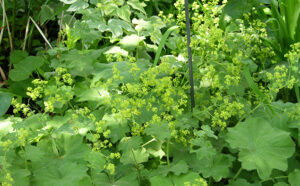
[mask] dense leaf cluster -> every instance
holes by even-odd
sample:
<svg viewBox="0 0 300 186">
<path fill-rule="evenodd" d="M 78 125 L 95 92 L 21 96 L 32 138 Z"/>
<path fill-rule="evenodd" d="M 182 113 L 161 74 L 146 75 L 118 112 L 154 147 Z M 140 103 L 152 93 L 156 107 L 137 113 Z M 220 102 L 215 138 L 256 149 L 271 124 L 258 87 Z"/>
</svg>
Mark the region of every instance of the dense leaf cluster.
<svg viewBox="0 0 300 186">
<path fill-rule="evenodd" d="M 233 186 L 261 185 L 296 186 L 300 184 L 300 130 L 299 61 L 300 57 L 299 28 L 300 3 L 296 0 L 248 1 L 232 0 L 224 1 L 214 0 L 190 1 L 191 31 L 191 45 L 193 57 L 196 107 L 191 112 L 190 107 L 185 25 L 184 0 L 160 0 L 147 1 L 137 0 L 70 0 L 41 1 L 21 0 L 1 0 L 3 18 L 7 14 L 12 30 L 8 30 L 7 23 L 2 21 L 5 28 L 2 41 L 1 76 L 3 82 L 0 88 L 0 182 L 2 186 L 17 185 L 67 186 L 110 185 L 131 186 L 135 185 L 188 186 L 226 185 Z M 29 26 L 20 26 L 25 19 L 19 15 L 26 12 Z M 20 32 L 27 33 L 24 40 Z M 55 34 L 47 34 L 54 29 Z"/>
</svg>

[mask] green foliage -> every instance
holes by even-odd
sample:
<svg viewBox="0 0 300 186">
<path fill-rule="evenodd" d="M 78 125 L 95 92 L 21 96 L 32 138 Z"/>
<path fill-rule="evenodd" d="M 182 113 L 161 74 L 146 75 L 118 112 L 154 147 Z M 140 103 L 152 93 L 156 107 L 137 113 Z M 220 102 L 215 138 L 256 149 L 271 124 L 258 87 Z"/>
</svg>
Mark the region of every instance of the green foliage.
<svg viewBox="0 0 300 186">
<path fill-rule="evenodd" d="M 267 121 L 260 118 L 248 118 L 245 122 L 239 124 L 233 128 L 229 128 L 228 131 L 227 141 L 231 147 L 239 149 L 239 160 L 242 164 L 242 167 L 247 170 L 251 170 L 256 169 L 259 175 L 262 179 L 268 178 L 274 168 L 285 171 L 287 168 L 287 158 L 291 157 L 294 152 L 294 143 L 290 138 L 288 133 L 272 127 Z"/>
<path fill-rule="evenodd" d="M 13 97 L 9 94 L 4 92 L 0 92 L 0 116 L 4 115 L 7 111 L 10 106 L 12 98 Z"/>
<path fill-rule="evenodd" d="M 259 185 L 296 186 L 300 182 L 299 159 L 300 127 L 299 78 L 299 57 L 300 46 L 297 38 L 298 6 L 296 1 L 277 1 L 244 1 L 232 0 L 222 2 L 218 0 L 206 1 L 192 1 L 190 5 L 191 27 L 191 45 L 193 57 L 196 107 L 191 112 L 190 107 L 185 25 L 184 1 L 160 0 L 90 0 L 22 1 L 5 0 L 6 8 L 14 35 L 14 50 L 8 53 L 9 43 L 7 32 L 3 35 L 3 55 L 1 65 L 5 71 L 1 78 L 8 79 L 1 84 L 0 99 L 0 185 L 67 185 L 119 185 L 200 186 L 223 185 L 236 186 Z M 20 33 L 25 32 L 26 26 L 20 27 L 28 20 L 29 16 L 33 17 L 53 47 L 49 50 L 31 23 L 28 28 L 28 42 Z M 280 45 L 273 43 L 275 36 Z"/>
</svg>

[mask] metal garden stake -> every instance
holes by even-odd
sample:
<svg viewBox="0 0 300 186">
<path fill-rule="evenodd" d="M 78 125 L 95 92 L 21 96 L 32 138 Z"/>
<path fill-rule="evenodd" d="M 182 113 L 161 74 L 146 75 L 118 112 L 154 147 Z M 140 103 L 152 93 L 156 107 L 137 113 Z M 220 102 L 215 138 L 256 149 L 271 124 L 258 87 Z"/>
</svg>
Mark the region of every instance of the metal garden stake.
<svg viewBox="0 0 300 186">
<path fill-rule="evenodd" d="M 189 15 L 188 0 L 185 0 L 185 8 L 186 24 L 187 42 L 188 53 L 189 71 L 189 75 L 190 89 L 191 105 L 191 109 L 192 111 L 195 105 L 194 94 L 194 89 L 193 74 L 192 57 L 190 45 L 190 22 Z"/>
</svg>

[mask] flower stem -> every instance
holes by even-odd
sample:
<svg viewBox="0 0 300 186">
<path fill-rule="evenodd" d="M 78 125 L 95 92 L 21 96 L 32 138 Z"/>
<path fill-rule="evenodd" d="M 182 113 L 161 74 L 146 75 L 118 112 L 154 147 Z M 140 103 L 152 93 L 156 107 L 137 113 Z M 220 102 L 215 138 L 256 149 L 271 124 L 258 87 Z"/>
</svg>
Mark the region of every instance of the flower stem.
<svg viewBox="0 0 300 186">
<path fill-rule="evenodd" d="M 233 180 L 236 180 L 240 173 L 241 173 L 242 169 L 242 167 L 240 167 L 240 168 L 237 172 L 233 178 Z"/>
</svg>

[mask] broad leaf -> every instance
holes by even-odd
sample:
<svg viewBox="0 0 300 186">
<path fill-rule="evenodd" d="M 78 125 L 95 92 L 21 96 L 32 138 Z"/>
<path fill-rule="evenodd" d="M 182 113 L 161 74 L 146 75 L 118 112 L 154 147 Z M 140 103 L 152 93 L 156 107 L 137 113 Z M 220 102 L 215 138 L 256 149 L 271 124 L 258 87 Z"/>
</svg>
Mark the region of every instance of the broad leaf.
<svg viewBox="0 0 300 186">
<path fill-rule="evenodd" d="M 82 0 L 76 0 L 76 2 L 72 3 L 70 7 L 69 7 L 67 11 L 76 11 L 86 9 L 89 5 L 86 1 Z"/>
<path fill-rule="evenodd" d="M 289 186 L 287 183 L 283 182 L 279 182 L 275 184 L 273 185 L 275 186 Z"/>
<path fill-rule="evenodd" d="M 117 16 L 124 20 L 128 22 L 130 22 L 130 16 L 131 14 L 130 7 L 127 5 L 123 6 L 121 8 L 117 9 Z"/>
<path fill-rule="evenodd" d="M 40 20 L 41 24 L 43 24 L 47 21 L 49 20 L 53 20 L 55 17 L 55 12 L 53 8 L 54 7 L 52 7 L 49 5 L 43 5 L 41 8 L 40 16 Z"/>
<path fill-rule="evenodd" d="M 86 90 L 78 95 L 78 100 L 79 102 L 86 101 L 95 101 L 99 103 L 99 104 L 108 103 L 109 103 L 110 99 L 110 97 L 109 92 L 108 92 L 102 88 L 90 88 Z"/>
<path fill-rule="evenodd" d="M 112 31 L 112 36 L 113 38 L 117 38 L 123 35 L 123 29 L 124 29 L 130 32 L 134 32 L 134 31 L 131 25 L 128 23 L 119 19 L 110 19 L 108 22 L 108 26 L 109 26 L 111 33 Z"/>
<path fill-rule="evenodd" d="M 59 0 L 62 2 L 66 4 L 72 4 L 76 2 L 78 0 Z"/>
<path fill-rule="evenodd" d="M 186 162 L 182 160 L 180 161 L 174 165 L 170 167 L 172 168 L 169 169 L 169 171 L 174 173 L 174 174 L 178 176 L 178 175 L 182 174 L 187 173 L 189 168 Z"/>
<path fill-rule="evenodd" d="M 87 159 L 89 163 L 89 167 L 99 172 L 103 170 L 106 162 L 105 157 L 104 155 L 99 152 L 92 151 L 94 152 L 89 153 L 86 159 Z"/>
<path fill-rule="evenodd" d="M 292 140 L 289 135 L 289 133 L 276 128 L 272 128 L 269 123 L 265 120 L 260 118 L 249 118 L 244 122 L 240 123 L 233 128 L 229 128 L 226 141 L 230 144 L 231 147 L 239 150 L 239 160 L 242 164 L 242 167 L 247 170 L 257 170 L 259 175 L 263 179 L 268 178 L 271 174 L 272 169 L 278 169 L 284 171 L 287 169 L 287 159 L 292 156 L 295 150 L 295 146 Z"/>
<path fill-rule="evenodd" d="M 87 167 L 84 166 L 76 163 L 63 161 L 58 161 L 55 163 L 53 162 L 46 167 L 33 172 L 34 179 L 33 177 L 34 182 L 36 185 L 45 186 L 51 186 L 55 185 L 60 186 L 68 186 L 79 185 L 79 184 L 81 180 L 82 179 L 87 176 Z"/>
<path fill-rule="evenodd" d="M 236 179 L 238 180 L 233 180 L 229 181 L 229 182 L 228 186 L 261 186 L 261 185 L 260 183 L 252 184 L 248 182 L 244 179 Z"/>
<path fill-rule="evenodd" d="M 15 50 L 11 52 L 9 58 L 10 65 L 11 64 L 16 64 L 20 62 L 29 55 L 28 54 L 26 51 L 17 50 Z"/>
<path fill-rule="evenodd" d="M 118 147 L 119 150 L 123 151 L 123 152 L 133 148 L 134 149 L 138 148 L 143 142 L 142 138 L 138 136 L 133 136 L 131 137 L 127 137 L 121 138 L 123 139 L 119 142 Z"/>
<path fill-rule="evenodd" d="M 14 69 L 10 71 L 9 76 L 13 81 L 21 81 L 26 79 L 29 78 L 29 77 L 33 71 L 40 67 L 44 64 L 44 59 L 43 57 L 35 56 L 31 56 L 27 57 L 20 62 L 14 65 Z"/>
<path fill-rule="evenodd" d="M 126 152 L 122 154 L 122 156 L 120 160 L 123 164 L 137 164 L 145 162 L 149 161 L 148 160 L 149 154 L 146 150 L 145 148 L 140 148 L 138 149 L 127 149 L 127 151 Z"/>
<path fill-rule="evenodd" d="M 289 174 L 288 179 L 288 180 L 291 185 L 292 186 L 298 186 L 300 182 L 300 170 L 298 169 L 295 170 L 291 173 Z"/>
<path fill-rule="evenodd" d="M 147 4 L 139 2 L 139 0 L 130 0 L 126 3 L 128 4 L 134 9 L 138 10 L 146 15 L 146 13 L 143 7 L 147 6 L 145 5 Z"/>
<path fill-rule="evenodd" d="M 140 37 L 134 34 L 132 35 L 126 36 L 120 40 L 120 42 L 121 46 L 125 48 L 125 49 L 132 50 L 136 48 L 140 42 L 144 40 L 145 39 L 144 37 Z"/>
<path fill-rule="evenodd" d="M 4 115 L 7 111 L 9 108 L 11 103 L 12 97 L 10 94 L 4 92 L 0 92 L 0 116 Z"/>
<path fill-rule="evenodd" d="M 168 123 L 163 123 L 159 124 L 154 123 L 150 124 L 145 130 L 145 133 L 149 135 L 153 135 L 154 136 L 158 139 L 162 141 L 163 140 L 167 139 L 171 137 L 171 131 L 168 125 Z"/>
</svg>

